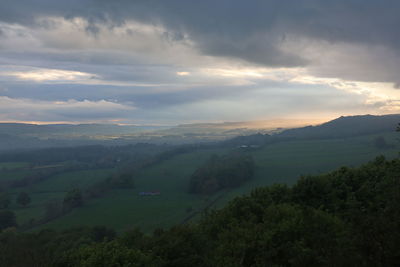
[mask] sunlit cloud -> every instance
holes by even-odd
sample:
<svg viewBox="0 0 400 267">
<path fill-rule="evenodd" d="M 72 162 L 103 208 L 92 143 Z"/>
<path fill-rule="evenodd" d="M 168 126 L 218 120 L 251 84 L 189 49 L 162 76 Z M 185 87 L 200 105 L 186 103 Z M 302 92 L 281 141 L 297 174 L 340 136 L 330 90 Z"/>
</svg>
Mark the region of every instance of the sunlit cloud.
<svg viewBox="0 0 400 267">
<path fill-rule="evenodd" d="M 341 79 L 337 78 L 324 78 L 307 75 L 300 75 L 291 79 L 290 82 L 305 84 L 316 85 L 326 85 L 334 88 L 352 93 L 366 95 L 367 99 L 366 104 L 370 104 L 377 103 L 384 101 L 389 101 L 391 104 L 392 102 L 390 110 L 393 110 L 393 107 L 397 101 L 393 102 L 392 99 L 400 99 L 400 91 L 394 88 L 393 83 L 377 82 L 366 82 L 346 80 Z"/>
<path fill-rule="evenodd" d="M 53 69 L 39 69 L 35 70 L 25 71 L 20 71 L 0 72 L 0 75 L 5 76 L 9 76 L 14 77 L 21 80 L 25 80 L 37 82 L 45 82 L 49 81 L 58 82 L 71 82 L 82 81 L 97 78 L 97 76 L 93 74 L 76 71 L 61 70 Z"/>
<path fill-rule="evenodd" d="M 175 73 L 179 76 L 186 76 L 190 75 L 190 72 L 182 71 L 181 72 L 177 72 Z"/>
<path fill-rule="evenodd" d="M 264 74 L 256 69 L 247 69 L 249 68 L 244 69 L 238 68 L 234 69 L 212 68 L 206 68 L 202 70 L 202 71 L 208 75 L 213 76 L 232 77 L 232 78 L 245 77 L 251 77 L 262 78 Z"/>
</svg>

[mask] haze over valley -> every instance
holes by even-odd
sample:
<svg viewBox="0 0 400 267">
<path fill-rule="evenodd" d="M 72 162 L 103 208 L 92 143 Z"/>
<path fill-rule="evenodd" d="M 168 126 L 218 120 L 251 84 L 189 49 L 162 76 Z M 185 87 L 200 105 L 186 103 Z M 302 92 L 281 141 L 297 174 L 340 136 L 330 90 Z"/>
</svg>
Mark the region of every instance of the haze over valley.
<svg viewBox="0 0 400 267">
<path fill-rule="evenodd" d="M 248 0 L 199 1 L 189 0 L 115 1 L 93 0 L 66 1 L 52 0 L 0 0 L 0 266 L 174 266 L 397 266 L 400 261 L 400 79 L 399 1 L 347 0 Z"/>
</svg>

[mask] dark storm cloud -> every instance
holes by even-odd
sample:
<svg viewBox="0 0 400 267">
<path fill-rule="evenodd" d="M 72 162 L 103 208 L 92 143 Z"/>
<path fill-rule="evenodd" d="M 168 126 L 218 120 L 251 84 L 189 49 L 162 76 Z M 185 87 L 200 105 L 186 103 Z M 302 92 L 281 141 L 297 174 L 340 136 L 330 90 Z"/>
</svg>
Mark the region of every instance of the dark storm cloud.
<svg viewBox="0 0 400 267">
<path fill-rule="evenodd" d="M 291 1 L 273 0 L 255 0 L 251 1 L 227 0 L 216 1 L 212 0 L 196 1 L 179 0 L 139 1 L 118 0 L 114 1 L 96 0 L 67 1 L 39 0 L 11 1 L 3 0 L 0 4 L 0 20 L 4 21 L 31 24 L 34 18 L 40 16 L 62 16 L 66 18 L 83 17 L 88 21 L 87 31 L 94 34 L 98 33 L 97 23 L 109 23 L 110 26 L 123 24 L 126 20 L 132 19 L 148 23 L 161 24 L 167 28 L 169 36 L 173 39 L 191 38 L 194 42 L 199 51 L 209 55 L 238 58 L 254 63 L 272 66 L 297 66 L 307 64 L 307 60 L 299 55 L 292 54 L 279 48 L 282 43 L 289 37 L 293 35 L 303 37 L 314 38 L 331 42 L 344 42 L 382 45 L 396 49 L 400 48 L 400 36 L 398 32 L 400 25 L 400 2 L 392 0 L 381 1 L 371 0 L 338 0 L 334 1 L 318 0 L 295 0 Z"/>
</svg>

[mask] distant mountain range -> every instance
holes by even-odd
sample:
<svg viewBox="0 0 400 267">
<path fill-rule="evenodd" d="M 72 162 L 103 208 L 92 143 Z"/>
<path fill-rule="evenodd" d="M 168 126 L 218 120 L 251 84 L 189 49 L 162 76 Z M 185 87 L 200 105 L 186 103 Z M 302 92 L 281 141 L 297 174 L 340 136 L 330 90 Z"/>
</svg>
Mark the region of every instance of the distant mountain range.
<svg viewBox="0 0 400 267">
<path fill-rule="evenodd" d="M 209 123 L 180 125 L 175 127 L 155 126 L 144 126 L 92 124 L 69 125 L 71 124 L 42 125 L 15 123 L 0 123 L 0 151 L 22 149 L 44 148 L 58 146 L 72 146 L 93 144 L 118 145 L 141 142 L 156 143 L 166 143 L 177 144 L 228 140 L 226 144 L 259 144 L 279 140 L 327 138 L 339 138 L 383 132 L 395 131 L 400 119 L 400 114 L 378 116 L 368 115 L 341 117 L 319 125 L 289 129 L 279 128 L 273 128 L 273 125 L 277 126 L 273 120 L 268 123 L 248 122 Z M 302 125 L 301 121 L 292 120 L 292 125 Z"/>
</svg>

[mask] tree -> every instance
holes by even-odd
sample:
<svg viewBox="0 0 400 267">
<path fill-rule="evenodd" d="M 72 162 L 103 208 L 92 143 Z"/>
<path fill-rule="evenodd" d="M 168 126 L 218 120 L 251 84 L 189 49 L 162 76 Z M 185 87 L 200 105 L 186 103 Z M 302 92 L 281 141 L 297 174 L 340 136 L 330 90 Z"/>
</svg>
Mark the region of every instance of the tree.
<svg viewBox="0 0 400 267">
<path fill-rule="evenodd" d="M 146 254 L 139 250 L 126 247 L 115 241 L 109 241 L 111 242 L 92 243 L 94 244 L 82 246 L 64 254 L 60 261 L 62 266 L 138 266 L 162 266 L 161 262 L 158 260 L 154 260 L 151 256 Z"/>
<path fill-rule="evenodd" d="M 252 178 L 254 171 L 254 162 L 251 156 L 243 154 L 232 154 L 225 156 L 221 156 L 213 155 L 206 163 L 201 166 L 192 174 L 189 187 L 189 193 L 212 194 L 219 190 L 227 188 L 233 188 L 239 186 L 246 181 Z"/>
<path fill-rule="evenodd" d="M 17 204 L 18 204 L 24 207 L 28 205 L 31 201 L 31 199 L 29 195 L 27 194 L 29 193 L 24 192 L 20 192 L 19 195 L 18 195 L 16 200 Z"/>
<path fill-rule="evenodd" d="M 50 220 L 56 218 L 62 214 L 62 205 L 61 201 L 55 200 L 50 200 L 45 203 L 45 214 L 44 216 L 45 220 Z"/>
<path fill-rule="evenodd" d="M 0 211 L 0 231 L 7 228 L 17 226 L 16 219 L 14 212 L 7 210 L 2 210 L 4 211 Z"/>
<path fill-rule="evenodd" d="M 132 175 L 131 173 L 120 173 L 122 174 L 117 174 L 113 176 L 108 180 L 109 186 L 111 186 L 113 188 L 118 188 L 122 189 L 133 188 L 133 184 Z"/>
<path fill-rule="evenodd" d="M 374 146 L 379 149 L 386 149 L 391 147 L 392 146 L 388 145 L 384 137 L 383 136 L 379 136 L 375 138 L 373 142 L 374 142 Z"/>
<path fill-rule="evenodd" d="M 9 194 L 5 192 L 1 192 L 3 193 L 0 193 L 0 209 L 7 209 L 11 202 L 11 200 Z"/>
<path fill-rule="evenodd" d="M 74 208 L 82 206 L 83 202 L 81 191 L 78 189 L 74 189 L 70 191 L 66 193 L 66 195 L 63 202 L 63 209 L 64 211 L 68 211 Z"/>
</svg>

